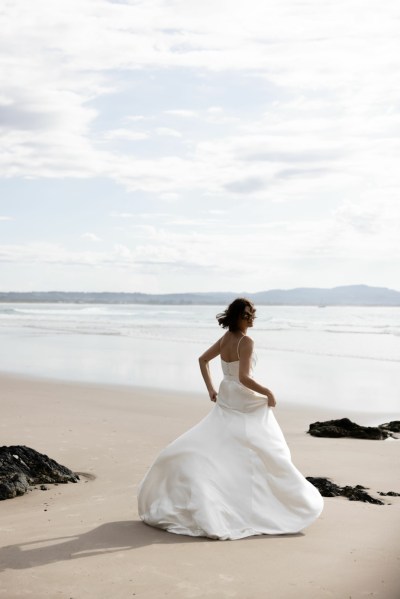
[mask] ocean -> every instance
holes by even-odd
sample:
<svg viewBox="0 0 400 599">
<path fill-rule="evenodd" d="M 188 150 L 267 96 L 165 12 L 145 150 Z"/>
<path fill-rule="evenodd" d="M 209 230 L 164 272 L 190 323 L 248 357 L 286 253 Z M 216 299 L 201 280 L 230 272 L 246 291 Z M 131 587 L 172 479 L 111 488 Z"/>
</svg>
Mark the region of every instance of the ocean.
<svg viewBox="0 0 400 599">
<path fill-rule="evenodd" d="M 214 316 L 226 306 L 71 304 L 13 304 L 0 304 L 0 368 L 2 372 L 65 380 L 115 384 L 207 394 L 199 370 L 197 357 L 223 334 Z M 274 392 L 278 402 L 297 405 L 331 407 L 346 412 L 353 411 L 400 416 L 400 308 L 368 307 L 258 306 L 255 326 L 249 333 L 255 341 L 257 360 L 254 378 Z M 211 370 L 216 388 L 222 377 L 218 359 L 211 362 Z"/>
</svg>

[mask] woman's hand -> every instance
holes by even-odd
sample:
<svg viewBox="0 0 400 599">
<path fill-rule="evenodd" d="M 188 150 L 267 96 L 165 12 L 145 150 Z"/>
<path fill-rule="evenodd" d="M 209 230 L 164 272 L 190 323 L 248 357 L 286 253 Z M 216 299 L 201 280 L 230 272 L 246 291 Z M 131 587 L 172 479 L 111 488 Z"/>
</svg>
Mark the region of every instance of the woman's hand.
<svg viewBox="0 0 400 599">
<path fill-rule="evenodd" d="M 216 389 L 212 389 L 210 390 L 209 391 L 209 396 L 211 401 L 216 402 L 217 398 L 217 391 L 214 390 Z"/>
<path fill-rule="evenodd" d="M 276 405 L 276 400 L 272 392 L 269 391 L 267 395 L 268 399 L 268 406 L 271 407 L 275 407 Z"/>
</svg>

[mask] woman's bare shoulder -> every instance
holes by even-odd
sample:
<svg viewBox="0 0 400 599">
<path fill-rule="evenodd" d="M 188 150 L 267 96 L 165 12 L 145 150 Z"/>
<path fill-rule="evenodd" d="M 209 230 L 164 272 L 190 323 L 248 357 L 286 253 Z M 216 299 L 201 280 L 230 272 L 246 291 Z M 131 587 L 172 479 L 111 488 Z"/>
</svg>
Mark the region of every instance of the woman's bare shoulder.
<svg viewBox="0 0 400 599">
<path fill-rule="evenodd" d="M 250 337 L 246 335 L 246 336 L 243 337 L 241 344 L 241 346 L 246 348 L 253 349 L 254 345 L 254 340 Z"/>
<path fill-rule="evenodd" d="M 230 340 L 232 336 L 232 333 L 230 331 L 226 331 L 219 340 L 220 343 L 223 343 Z"/>
</svg>

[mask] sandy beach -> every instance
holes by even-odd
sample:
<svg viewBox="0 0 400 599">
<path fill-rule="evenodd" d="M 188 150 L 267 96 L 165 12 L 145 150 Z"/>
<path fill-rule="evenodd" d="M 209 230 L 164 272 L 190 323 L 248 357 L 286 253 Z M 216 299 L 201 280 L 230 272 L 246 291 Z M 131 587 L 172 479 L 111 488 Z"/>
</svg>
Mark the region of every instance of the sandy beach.
<svg viewBox="0 0 400 599">
<path fill-rule="evenodd" d="M 163 447 L 201 419 L 212 407 L 205 394 L 163 392 L 137 388 L 65 382 L 1 375 L 0 424 L 2 445 L 24 444 L 46 454 L 77 472 L 86 473 L 77 484 L 50 486 L 47 491 L 35 490 L 21 497 L 0 502 L 0 596 L 5 598 L 122 599 L 141 597 L 148 599 L 164 597 L 185 598 L 216 597 L 291 599 L 295 597 L 349 599 L 372 597 L 379 599 L 400 599 L 400 498 L 384 497 L 385 506 L 351 502 L 343 498 L 326 498 L 323 514 L 313 525 L 296 535 L 254 537 L 237 541 L 217 541 L 173 535 L 144 525 L 138 518 L 136 500 L 137 486 L 149 465 Z M 370 441 L 350 439 L 318 439 L 305 434 L 310 422 L 344 416 L 332 410 L 303 409 L 277 404 L 275 414 L 291 450 L 293 462 L 305 476 L 326 476 L 341 484 L 363 484 L 375 496 L 377 491 L 399 491 L 400 441 Z M 366 423 L 365 415 L 345 413 L 359 424 Z"/>
</svg>

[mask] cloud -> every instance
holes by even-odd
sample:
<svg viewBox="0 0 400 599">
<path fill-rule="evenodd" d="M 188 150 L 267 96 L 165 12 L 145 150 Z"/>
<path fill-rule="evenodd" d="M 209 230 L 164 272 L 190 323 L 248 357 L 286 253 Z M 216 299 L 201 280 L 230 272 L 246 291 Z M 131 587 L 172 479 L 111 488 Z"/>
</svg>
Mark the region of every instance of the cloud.
<svg viewBox="0 0 400 599">
<path fill-rule="evenodd" d="M 168 202 L 173 202 L 178 200 L 180 196 L 179 195 L 178 193 L 172 192 L 165 192 L 160 194 L 159 198 Z"/>
<path fill-rule="evenodd" d="M 161 136 L 174 137 L 182 137 L 181 133 L 175 129 L 164 127 L 160 127 L 156 129 L 156 133 Z"/>
<path fill-rule="evenodd" d="M 207 112 L 210 114 L 220 114 L 224 111 L 223 107 L 219 106 L 210 106 L 212 107 L 208 107 Z"/>
<path fill-rule="evenodd" d="M 125 119 L 127 121 L 131 121 L 136 122 L 145 120 L 149 117 L 145 117 L 144 115 L 129 115 L 131 116 L 126 116 Z"/>
<path fill-rule="evenodd" d="M 315 149 L 299 149 L 298 151 L 294 152 L 288 148 L 282 151 L 278 146 L 275 150 L 255 152 L 256 153 L 243 156 L 243 160 L 251 162 L 265 162 L 294 163 L 298 163 L 320 161 L 332 161 L 343 158 L 344 150 L 334 149 L 335 148 L 328 149 L 315 147 Z"/>
<path fill-rule="evenodd" d="M 167 213 L 160 213 L 156 216 L 149 213 L 115 213 L 124 224 L 118 229 L 117 238 L 122 239 L 105 250 L 78 251 L 74 248 L 52 243 L 36 243 L 0 245 L 0 263 L 11 265 L 13 273 L 18 268 L 29 267 L 30 273 L 43 272 L 44 268 L 55 268 L 53 281 L 59 280 L 60 273 L 74 273 L 74 286 L 80 279 L 82 289 L 87 283 L 85 272 L 96 272 L 97 285 L 105 289 L 112 273 L 113 285 L 125 290 L 129 285 L 127 273 L 136 277 L 131 281 L 141 281 L 147 291 L 194 289 L 236 289 L 240 279 L 241 289 L 258 290 L 278 286 L 315 285 L 315 276 L 321 285 L 351 283 L 356 271 L 360 281 L 368 275 L 378 282 L 387 267 L 388 256 L 397 256 L 400 251 L 398 231 L 400 219 L 393 219 L 390 210 L 376 213 L 377 206 L 370 202 L 364 213 L 360 213 L 356 204 L 344 205 L 325 218 L 305 217 L 292 219 L 290 215 L 273 221 L 260 217 L 256 211 L 254 220 L 247 220 L 249 213 L 238 208 L 236 222 L 232 222 L 235 214 L 231 204 L 228 221 L 222 226 L 218 226 L 218 214 L 214 217 L 190 218 L 185 216 L 173 218 Z"/>
<path fill-rule="evenodd" d="M 83 239 L 90 240 L 88 241 L 97 242 L 102 240 L 96 235 L 93 233 L 87 232 L 81 235 L 82 240 Z"/>
<path fill-rule="evenodd" d="M 135 213 L 116 213 L 114 212 L 110 214 L 112 217 L 126 219 L 137 218 L 137 214 Z"/>
<path fill-rule="evenodd" d="M 389 135 L 393 140 L 392 151 L 400 150 L 394 135 L 398 120 L 397 94 L 392 77 L 398 70 L 400 52 L 395 51 L 399 40 L 394 26 L 397 3 L 388 0 L 382 12 L 376 0 L 363 5 L 363 19 L 357 19 L 360 7 L 356 0 L 336 3 L 334 11 L 329 1 L 301 3 L 291 0 L 269 3 L 253 0 L 244 8 L 241 2 L 231 1 L 227 20 L 226 3 L 189 1 L 116 3 L 99 0 L 95 6 L 88 0 L 73 0 L 61 11 L 49 0 L 27 5 L 27 0 L 17 0 L 4 8 L 3 45 L 9 49 L 0 61 L 3 71 L 0 142 L 4 148 L 0 168 L 5 176 L 40 177 L 108 177 L 129 189 L 179 195 L 182 191 L 195 188 L 210 194 L 243 189 L 243 193 L 263 191 L 263 184 L 252 186 L 251 179 L 271 182 L 280 179 L 274 195 L 284 201 L 292 194 L 290 186 L 285 188 L 283 179 L 303 175 L 294 164 L 305 163 L 308 176 L 324 179 L 321 162 L 356 169 L 361 180 L 373 163 L 381 168 L 389 152 L 386 143 Z M 185 108 L 167 108 L 161 95 L 150 114 L 132 114 L 132 105 L 123 105 L 120 122 L 154 120 L 158 137 L 182 139 L 186 144 L 172 160 L 169 147 L 153 145 L 155 155 L 144 157 L 116 148 L 113 142 L 149 140 L 150 132 L 101 124 L 101 110 L 93 107 L 96 101 L 113 98 L 117 106 L 120 95 L 126 93 L 136 74 L 147 69 L 157 79 L 157 72 L 196 73 L 204 82 L 185 99 Z M 228 73 L 247 79 L 240 99 L 242 108 L 228 112 L 223 104 L 210 104 L 208 77 L 218 70 L 222 87 L 229 89 L 229 80 L 222 78 Z M 200 128 L 182 131 L 166 126 L 162 115 L 201 123 Z M 265 82 L 264 102 L 249 111 L 246 102 L 261 94 L 254 81 Z M 208 102 L 192 109 L 200 92 Z M 255 168 L 241 180 L 236 176 L 250 167 Z M 328 189 L 332 169 L 325 164 Z M 217 148 L 226 153 L 214 163 Z M 25 52 L 15 40 L 25 38 Z M 389 171 L 394 173 L 397 165 L 389 163 Z M 276 162 L 278 175 L 270 165 Z M 115 76 L 123 70 L 123 78 Z M 220 21 L 226 24 L 221 32 Z"/>
<path fill-rule="evenodd" d="M 127 219 L 146 220 L 155 220 L 164 219 L 170 216 L 168 212 L 127 212 L 121 213 L 113 212 L 109 215 L 115 218 Z"/>
<path fill-rule="evenodd" d="M 67 267 L 78 267 L 117 268 L 141 271 L 147 266 L 163 266 L 168 265 L 174 268 L 178 263 L 180 271 L 185 268 L 189 271 L 194 267 L 205 268 L 216 268 L 214 260 L 210 261 L 201 254 L 187 247 L 188 235 L 180 235 L 180 243 L 171 243 L 171 234 L 165 232 L 160 235 L 154 231 L 152 236 L 147 229 L 146 242 L 131 248 L 123 244 L 115 244 L 112 250 L 107 252 L 101 251 L 80 252 L 66 248 L 58 244 L 36 243 L 21 245 L 0 245 L 0 262 L 13 264 L 38 265 L 52 264 Z M 194 245 L 198 248 L 201 240 L 192 239 Z"/>
<path fill-rule="evenodd" d="M 42 111 L 30 109 L 23 105 L 18 106 L 14 101 L 11 105 L 0 105 L 0 127 L 6 129 L 39 130 L 50 127 L 56 122 L 56 116 Z"/>
<path fill-rule="evenodd" d="M 328 173 L 328 174 L 332 174 L 332 169 L 322 168 L 292 168 L 278 171 L 275 175 L 277 179 L 281 179 L 306 178 L 310 178 L 321 177 Z"/>
<path fill-rule="evenodd" d="M 194 111 L 195 110 L 179 109 L 172 109 L 168 110 L 164 110 L 165 114 L 184 118 L 194 118 L 198 116 L 198 112 Z"/>
<path fill-rule="evenodd" d="M 0 221 L 10 221 L 14 220 L 14 218 L 9 216 L 0 215 Z"/>
<path fill-rule="evenodd" d="M 134 131 L 127 129 L 119 128 L 121 129 L 111 130 L 104 133 L 104 139 L 108 139 L 113 140 L 113 139 L 134 141 L 148 139 L 150 134 L 146 132 Z"/>
<path fill-rule="evenodd" d="M 265 189 L 266 185 L 265 181 L 261 179 L 253 177 L 238 180 L 225 184 L 225 188 L 229 191 L 236 193 L 243 194 L 250 193 L 261 190 Z"/>
</svg>

